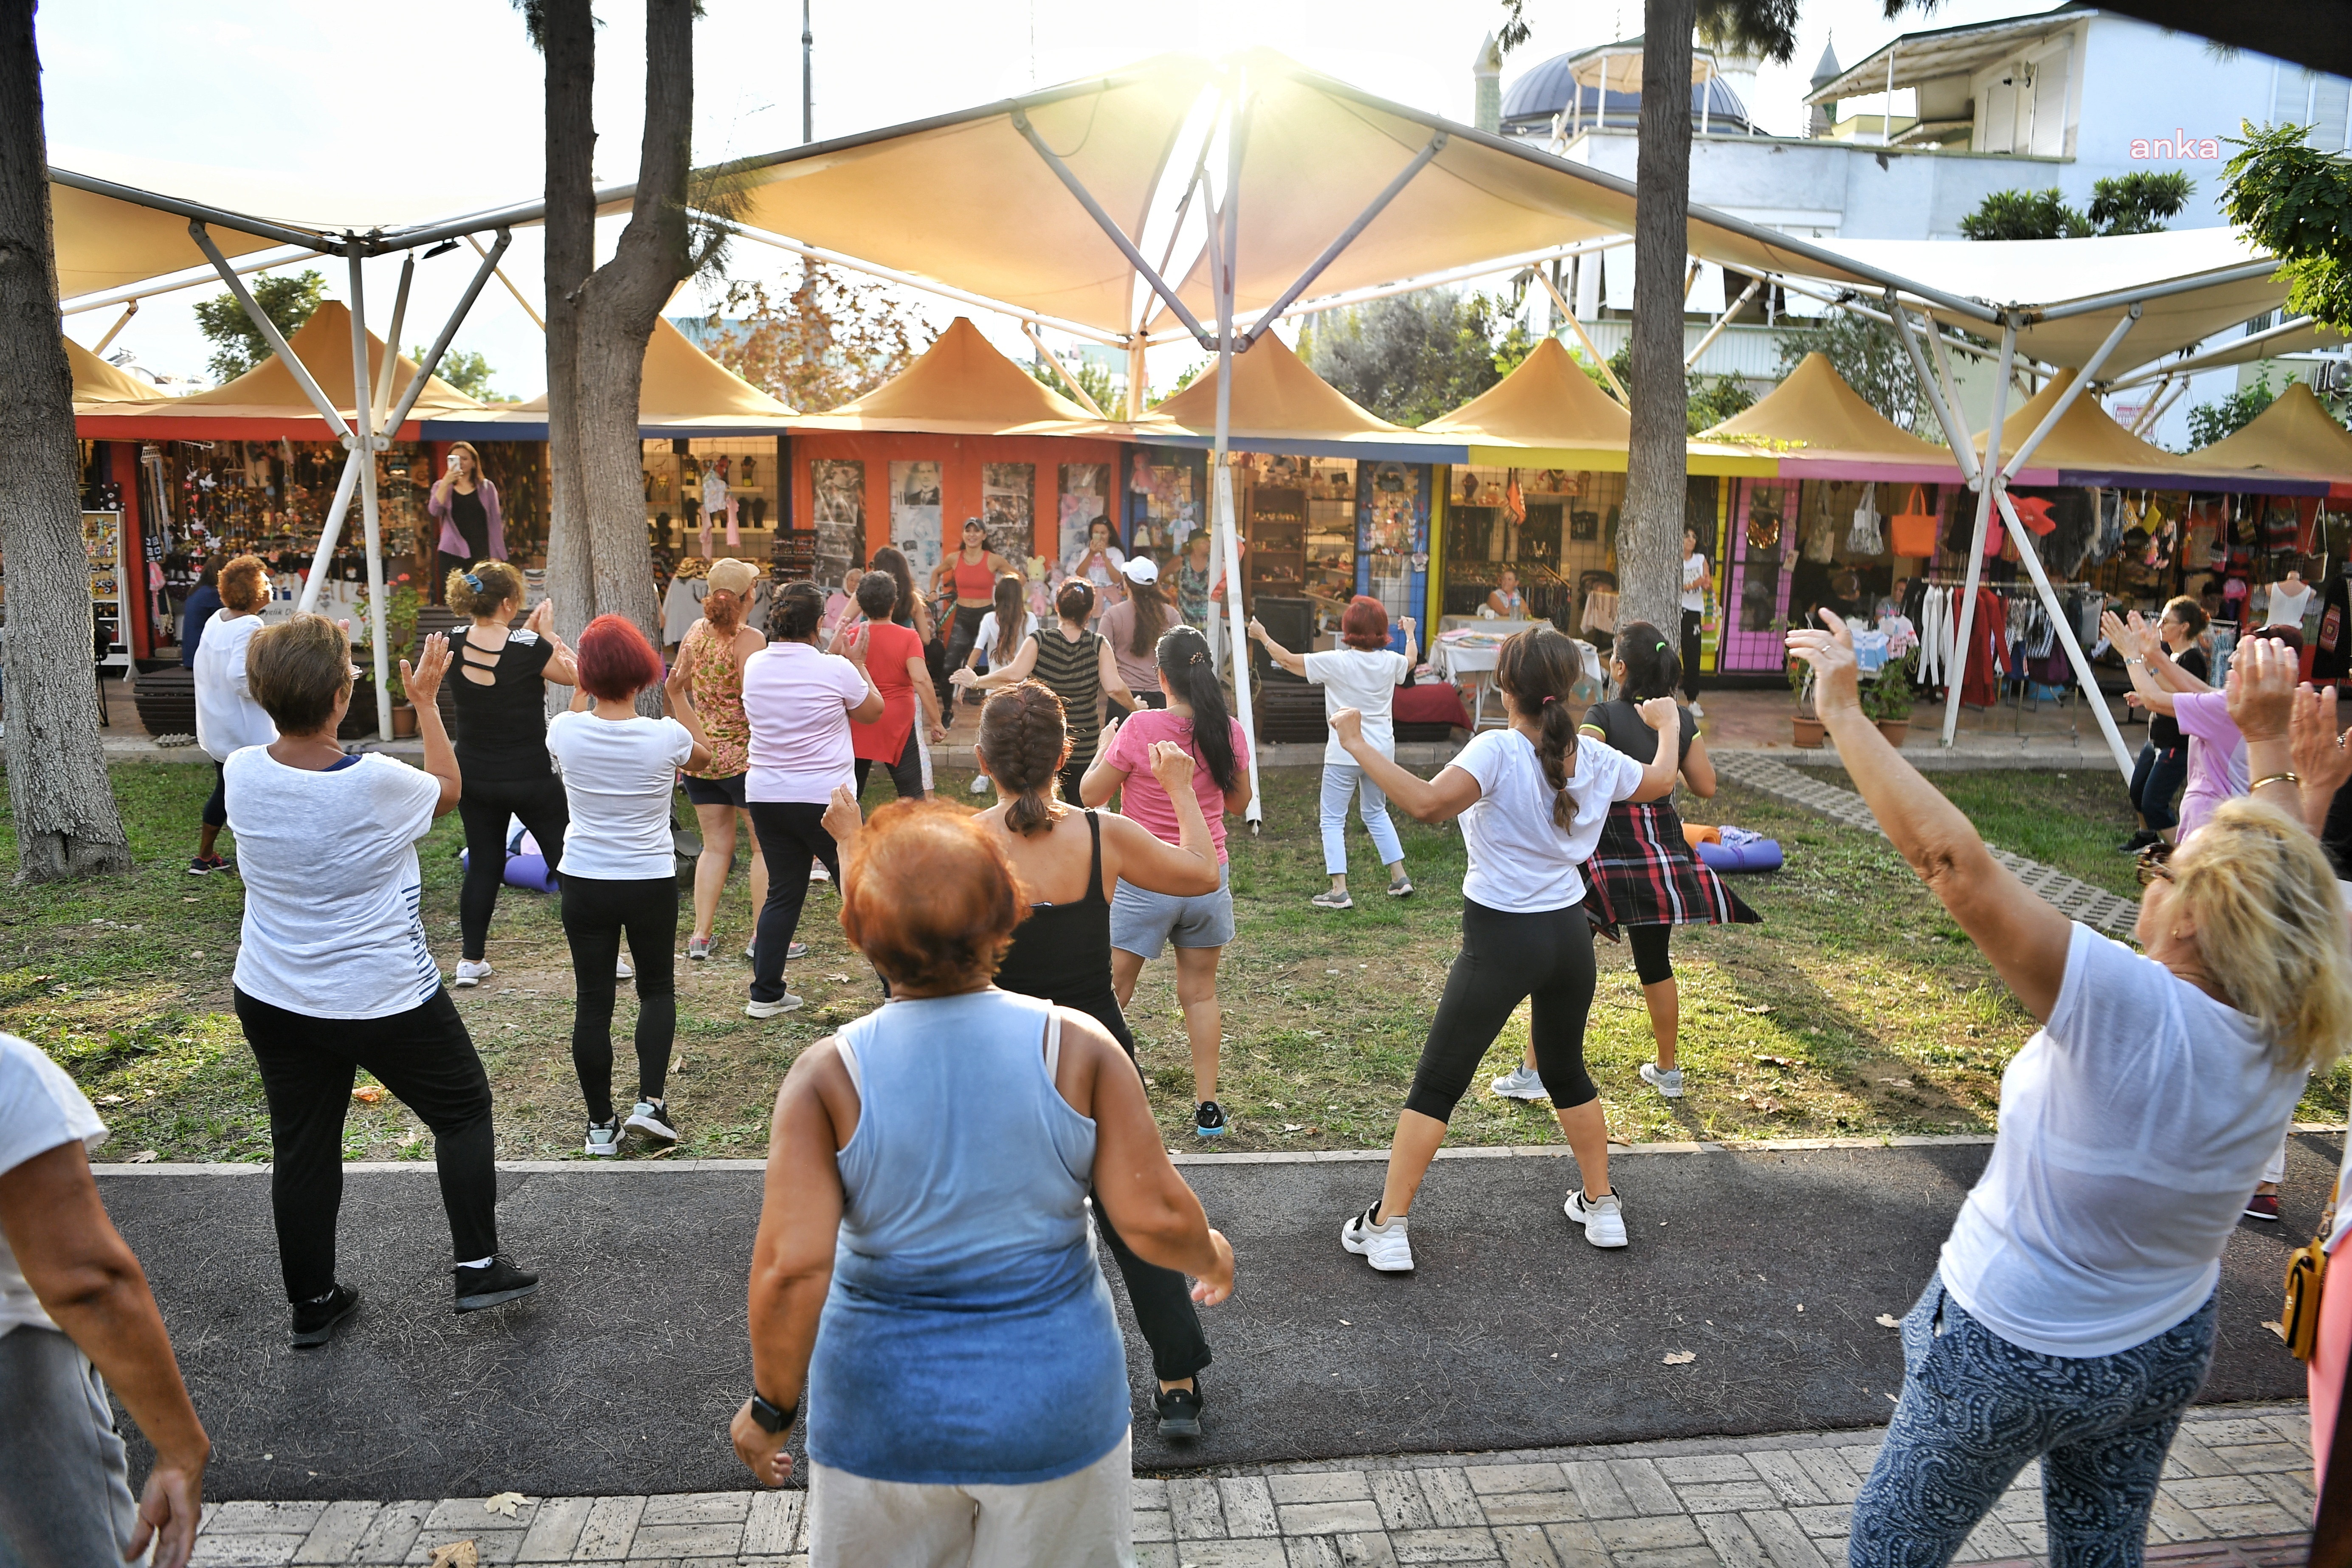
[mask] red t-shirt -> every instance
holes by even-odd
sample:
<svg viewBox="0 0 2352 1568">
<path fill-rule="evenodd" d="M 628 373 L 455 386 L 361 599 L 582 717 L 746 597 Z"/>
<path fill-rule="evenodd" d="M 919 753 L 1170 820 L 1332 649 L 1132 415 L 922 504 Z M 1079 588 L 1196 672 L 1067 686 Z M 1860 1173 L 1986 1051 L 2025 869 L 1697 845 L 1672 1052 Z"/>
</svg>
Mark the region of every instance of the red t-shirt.
<svg viewBox="0 0 2352 1568">
<path fill-rule="evenodd" d="M 1106 755 L 1109 764 L 1128 773 L 1122 790 L 1121 813 L 1168 843 L 1180 842 L 1179 824 L 1173 802 L 1150 769 L 1150 746 L 1156 741 L 1172 741 L 1194 757 L 1193 786 L 1222 865 L 1226 860 L 1223 793 L 1202 761 L 1190 718 L 1161 710 L 1144 710 L 1125 720 Z M 1238 721 L 1228 721 L 1237 781 L 1247 768 L 1249 754 L 1246 737 Z"/>
<path fill-rule="evenodd" d="M 908 671 L 908 659 L 921 661 L 924 648 L 916 631 L 895 623 L 866 623 L 852 631 L 847 643 L 864 647 L 868 679 L 886 704 L 881 717 L 870 724 L 852 722 L 853 757 L 895 764 L 903 754 L 919 710 L 919 701 Z"/>
</svg>

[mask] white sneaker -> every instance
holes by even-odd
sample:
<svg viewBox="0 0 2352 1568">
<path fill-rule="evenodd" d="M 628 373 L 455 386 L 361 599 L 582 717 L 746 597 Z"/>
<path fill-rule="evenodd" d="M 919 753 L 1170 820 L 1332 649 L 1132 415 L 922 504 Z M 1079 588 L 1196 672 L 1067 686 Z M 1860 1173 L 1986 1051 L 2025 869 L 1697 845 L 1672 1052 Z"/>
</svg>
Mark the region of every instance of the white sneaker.
<svg viewBox="0 0 2352 1568">
<path fill-rule="evenodd" d="M 1623 1247 L 1629 1244 L 1619 1197 L 1613 1193 L 1588 1202 L 1580 1188 L 1571 1191 L 1564 1204 L 1564 1212 L 1570 1220 L 1586 1227 L 1586 1237 L 1591 1244 L 1601 1247 Z"/>
<path fill-rule="evenodd" d="M 1347 1250 L 1365 1257 L 1374 1270 L 1385 1272 L 1411 1272 L 1414 1266 L 1407 1232 L 1409 1215 L 1395 1216 L 1384 1224 L 1374 1225 L 1371 1220 L 1379 1206 L 1377 1203 L 1342 1226 L 1341 1240 Z"/>
<path fill-rule="evenodd" d="M 746 1003 L 745 1015 L 755 1019 L 771 1018 L 800 1008 L 803 1004 L 803 999 L 796 994 L 786 993 L 776 1000 L 771 1001 L 751 1000 Z"/>
<path fill-rule="evenodd" d="M 1697 719 L 1704 718 L 1704 710 L 1699 702 L 1695 700 L 1687 704 L 1687 710 L 1691 717 Z"/>
<path fill-rule="evenodd" d="M 1641 1078 L 1664 1097 L 1671 1099 L 1682 1097 L 1684 1090 L 1682 1071 L 1678 1068 L 1663 1069 L 1651 1063 L 1642 1063 L 1639 1069 Z"/>
<path fill-rule="evenodd" d="M 1352 909 L 1353 905 L 1350 893 L 1343 889 L 1328 889 L 1310 898 L 1310 905 L 1316 908 L 1335 910 L 1344 910 Z"/>
<path fill-rule="evenodd" d="M 1523 1063 L 1509 1073 L 1495 1078 L 1490 1084 L 1492 1091 L 1499 1096 L 1525 1100 L 1540 1100 L 1548 1098 L 1539 1073 Z"/>
<path fill-rule="evenodd" d="M 988 792 L 989 783 L 988 775 L 983 773 L 975 776 L 971 782 L 970 793 L 974 795 L 982 795 Z"/>
<path fill-rule="evenodd" d="M 493 966 L 487 961 L 474 961 L 461 959 L 457 967 L 454 982 L 455 986 L 461 988 L 472 987 L 494 973 Z"/>
<path fill-rule="evenodd" d="M 584 1153 L 595 1157 L 613 1157 L 620 1154 L 622 1131 L 620 1122 L 616 1120 L 604 1123 L 590 1122 L 584 1145 Z"/>
<path fill-rule="evenodd" d="M 635 973 L 625 955 L 616 956 L 616 977 L 625 979 L 633 977 Z"/>
<path fill-rule="evenodd" d="M 809 878 L 812 882 L 829 882 L 832 879 L 821 862 L 813 859 Z"/>
</svg>

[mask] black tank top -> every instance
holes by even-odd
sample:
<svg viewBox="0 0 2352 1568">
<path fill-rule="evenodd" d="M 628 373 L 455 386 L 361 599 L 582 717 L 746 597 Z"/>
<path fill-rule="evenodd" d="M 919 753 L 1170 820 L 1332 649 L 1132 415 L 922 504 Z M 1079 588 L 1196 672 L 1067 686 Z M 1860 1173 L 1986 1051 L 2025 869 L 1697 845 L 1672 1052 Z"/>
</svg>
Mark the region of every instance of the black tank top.
<svg viewBox="0 0 2352 1568">
<path fill-rule="evenodd" d="M 1095 810 L 1085 813 L 1092 844 L 1087 893 L 1076 902 L 1059 905 L 1037 904 L 1018 926 L 995 977 L 999 988 L 1043 999 L 1088 1014 L 1108 1029 L 1131 1057 L 1134 1047 L 1111 986 L 1109 904 L 1103 893 L 1099 819 Z"/>
</svg>

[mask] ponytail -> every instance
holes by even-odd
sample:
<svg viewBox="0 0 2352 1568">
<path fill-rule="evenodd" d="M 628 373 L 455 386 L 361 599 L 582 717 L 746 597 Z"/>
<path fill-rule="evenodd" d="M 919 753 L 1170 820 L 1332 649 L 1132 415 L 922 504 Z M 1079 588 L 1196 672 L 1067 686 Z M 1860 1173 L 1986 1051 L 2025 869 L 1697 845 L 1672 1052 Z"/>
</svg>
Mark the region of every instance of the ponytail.
<svg viewBox="0 0 2352 1568">
<path fill-rule="evenodd" d="M 1620 627 L 1614 637 L 1613 652 L 1627 672 L 1620 696 L 1635 702 L 1675 694 L 1681 674 L 1679 656 L 1654 626 L 1644 622 L 1631 622 Z"/>
<path fill-rule="evenodd" d="M 1232 741 L 1232 723 L 1204 637 L 1195 627 L 1179 626 L 1160 637 L 1155 652 L 1163 689 L 1188 703 L 1192 711 L 1192 731 L 1196 755 L 1222 791 L 1230 793 L 1239 782 L 1239 769 Z"/>
<path fill-rule="evenodd" d="M 987 773 L 1010 797 L 1004 820 L 1011 830 L 1022 837 L 1051 827 L 1059 772 L 1070 751 L 1064 706 L 1060 697 L 1038 680 L 1024 679 L 993 694 L 983 708 L 977 744 Z"/>
<path fill-rule="evenodd" d="M 1546 626 L 1512 636 L 1497 655 L 1496 681 L 1516 712 L 1540 724 L 1537 750 L 1546 780 L 1555 793 L 1552 814 L 1555 826 L 1564 832 L 1572 828 L 1577 805 L 1568 793 L 1569 765 L 1577 750 L 1577 724 L 1567 701 L 1582 671 L 1580 657 L 1575 643 Z"/>
</svg>

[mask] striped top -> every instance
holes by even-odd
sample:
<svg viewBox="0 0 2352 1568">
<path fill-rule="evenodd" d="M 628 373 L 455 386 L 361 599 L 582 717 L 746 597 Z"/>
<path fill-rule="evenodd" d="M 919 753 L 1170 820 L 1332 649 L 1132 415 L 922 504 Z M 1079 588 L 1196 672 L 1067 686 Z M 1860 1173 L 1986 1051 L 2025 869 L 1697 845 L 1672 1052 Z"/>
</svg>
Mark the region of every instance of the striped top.
<svg viewBox="0 0 2352 1568">
<path fill-rule="evenodd" d="M 1080 768 L 1093 761 L 1099 733 L 1100 657 L 1098 649 L 1103 640 L 1098 634 L 1087 633 L 1074 641 L 1064 636 L 1058 621 L 1032 634 L 1037 651 L 1032 674 L 1062 699 L 1066 711 L 1066 725 L 1071 746 L 1068 766 Z"/>
</svg>

